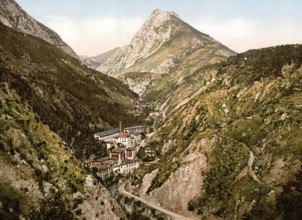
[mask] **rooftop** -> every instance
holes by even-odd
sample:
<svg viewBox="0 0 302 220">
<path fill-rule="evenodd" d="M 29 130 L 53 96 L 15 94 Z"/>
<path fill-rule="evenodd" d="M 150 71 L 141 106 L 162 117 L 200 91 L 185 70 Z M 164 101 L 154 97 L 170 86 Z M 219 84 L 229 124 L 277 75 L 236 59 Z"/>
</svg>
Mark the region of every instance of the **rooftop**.
<svg viewBox="0 0 302 220">
<path fill-rule="evenodd" d="M 132 135 L 136 136 L 141 135 L 141 132 L 133 132 Z"/>
<path fill-rule="evenodd" d="M 120 153 L 124 152 L 125 148 L 118 148 L 120 149 L 115 149 L 110 152 L 112 153 Z"/>
<path fill-rule="evenodd" d="M 96 160 L 98 162 L 103 162 L 108 160 L 112 160 L 112 158 L 108 157 L 103 157 Z"/>
<path fill-rule="evenodd" d="M 117 163 L 117 160 L 113 158 L 111 158 L 111 160 L 104 161 L 103 164 L 109 166 L 113 165 L 113 164 Z"/>
<path fill-rule="evenodd" d="M 121 138 L 129 138 L 130 136 L 131 135 L 124 133 L 122 133 L 118 136 Z"/>
<path fill-rule="evenodd" d="M 135 163 L 139 162 L 139 160 L 125 160 L 125 162 L 124 160 L 122 164 L 124 165 L 128 164 Z"/>
<path fill-rule="evenodd" d="M 110 135 L 116 134 L 120 132 L 121 131 L 117 128 L 114 128 L 116 129 L 107 130 L 99 132 L 94 135 L 97 135 L 99 137 L 104 137 Z"/>
<path fill-rule="evenodd" d="M 129 129 L 142 128 L 149 127 L 146 125 L 135 125 L 137 126 L 127 127 L 123 130 Z"/>
</svg>

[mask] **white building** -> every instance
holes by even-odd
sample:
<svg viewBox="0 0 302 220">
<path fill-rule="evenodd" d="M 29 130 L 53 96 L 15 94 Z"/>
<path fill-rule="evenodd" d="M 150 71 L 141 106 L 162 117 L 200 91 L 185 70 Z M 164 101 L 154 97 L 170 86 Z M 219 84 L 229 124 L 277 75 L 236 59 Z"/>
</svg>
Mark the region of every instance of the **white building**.
<svg viewBox="0 0 302 220">
<path fill-rule="evenodd" d="M 139 166 L 139 161 L 137 160 L 127 160 L 123 162 L 120 166 L 120 173 L 125 174 L 134 172 L 134 170 L 136 170 Z"/>
<path fill-rule="evenodd" d="M 105 141 L 112 140 L 112 139 L 117 137 L 119 136 L 120 130 L 117 128 L 115 128 L 115 129 L 103 131 L 99 132 L 95 134 L 94 135 L 95 138 L 100 141 Z"/>
<path fill-rule="evenodd" d="M 125 133 L 129 133 L 130 134 L 136 132 L 147 132 L 148 126 L 146 125 L 137 125 L 139 126 L 134 126 L 125 128 L 124 131 Z"/>
<path fill-rule="evenodd" d="M 129 134 L 124 133 L 120 133 L 117 139 L 116 140 L 117 143 L 119 143 L 123 144 L 126 148 L 134 146 L 133 145 L 133 141 Z"/>
</svg>

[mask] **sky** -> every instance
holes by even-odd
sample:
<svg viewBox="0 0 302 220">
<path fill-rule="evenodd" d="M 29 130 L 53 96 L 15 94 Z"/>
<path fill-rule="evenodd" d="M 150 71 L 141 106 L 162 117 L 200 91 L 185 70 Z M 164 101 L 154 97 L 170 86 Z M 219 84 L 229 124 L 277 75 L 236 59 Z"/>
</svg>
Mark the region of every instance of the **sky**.
<svg viewBox="0 0 302 220">
<path fill-rule="evenodd" d="M 242 52 L 253 49 L 284 44 L 302 43 L 302 0 L 63 0 L 16 0 L 19 5 L 35 19 L 57 32 L 63 40 L 73 48 L 78 55 L 94 56 L 110 50 L 114 48 L 129 44 L 133 36 L 140 27 L 150 16 L 155 9 L 160 9 L 170 11 L 174 11 L 181 19 L 200 31 L 209 35 L 236 52 Z"/>
</svg>

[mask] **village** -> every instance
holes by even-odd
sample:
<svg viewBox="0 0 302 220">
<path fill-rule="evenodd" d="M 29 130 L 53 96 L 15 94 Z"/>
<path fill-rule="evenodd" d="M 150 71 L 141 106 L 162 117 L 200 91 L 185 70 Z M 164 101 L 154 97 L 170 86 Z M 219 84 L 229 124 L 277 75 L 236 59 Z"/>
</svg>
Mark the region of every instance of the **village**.
<svg viewBox="0 0 302 220">
<path fill-rule="evenodd" d="M 119 128 L 114 129 L 102 131 L 93 135 L 95 139 L 106 144 L 108 155 L 107 157 L 98 158 L 93 155 L 87 160 L 83 163 L 90 169 L 99 177 L 103 180 L 111 176 L 120 174 L 125 175 L 131 173 L 139 167 L 143 162 L 138 157 L 138 151 L 143 150 L 146 155 L 150 157 L 155 157 L 155 152 L 149 148 L 145 146 L 144 139 L 149 131 L 149 127 L 146 125 L 139 125 L 130 127 L 122 128 L 122 124 L 120 121 Z"/>
</svg>

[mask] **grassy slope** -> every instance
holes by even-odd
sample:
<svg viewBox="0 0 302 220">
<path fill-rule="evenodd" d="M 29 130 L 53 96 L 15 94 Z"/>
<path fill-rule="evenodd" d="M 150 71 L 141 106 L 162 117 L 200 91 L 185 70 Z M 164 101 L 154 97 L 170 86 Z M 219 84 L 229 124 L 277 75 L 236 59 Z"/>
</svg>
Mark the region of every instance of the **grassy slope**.
<svg viewBox="0 0 302 220">
<path fill-rule="evenodd" d="M 125 125 L 130 125 L 134 123 L 139 123 L 140 119 L 129 116 L 127 112 L 131 105 L 131 100 L 136 98 L 135 94 L 129 90 L 126 86 L 117 80 L 83 66 L 75 59 L 42 40 L 16 32 L 0 24 L 0 50 L 1 56 L 0 61 L 1 81 L 7 82 L 21 94 L 24 99 L 28 100 L 43 121 L 47 124 L 69 143 L 73 140 L 77 155 L 83 157 L 83 146 L 93 146 L 92 134 L 97 130 L 113 126 L 117 126 L 119 120 L 123 121 Z"/>
<path fill-rule="evenodd" d="M 18 219 L 18 216 L 22 216 L 28 219 L 47 219 L 51 218 L 58 219 L 73 219 L 77 216 L 85 217 L 89 219 L 89 215 L 84 214 L 81 205 L 85 203 L 91 204 L 96 201 L 99 205 L 103 200 L 103 206 L 95 206 L 95 210 L 91 210 L 91 212 L 103 213 L 107 212 L 108 216 L 113 215 L 110 210 L 115 208 L 117 215 L 122 215 L 121 211 L 103 187 L 96 183 L 96 189 L 93 196 L 89 194 L 85 185 L 86 178 L 89 174 L 84 168 L 82 163 L 76 159 L 64 144 L 62 139 L 41 122 L 33 110 L 15 91 L 10 89 L 7 83 L 1 83 L 0 96 L 1 100 L 0 139 L 0 219 Z M 93 200 L 97 194 L 97 200 Z"/>
<path fill-rule="evenodd" d="M 134 182 L 139 184 L 144 173 L 159 167 L 160 171 L 153 181 L 149 191 L 161 186 L 178 167 L 177 161 L 185 156 L 185 150 L 190 144 L 202 139 L 219 139 L 211 151 L 206 153 L 208 166 L 207 172 L 202 174 L 205 178 L 205 187 L 201 189 L 200 198 L 196 198 L 187 205 L 189 209 L 203 215 L 219 217 L 226 219 L 242 218 L 257 219 L 265 219 L 282 218 L 297 219 L 301 214 L 302 197 L 301 193 L 302 125 L 302 86 L 302 71 L 301 67 L 302 45 L 290 45 L 251 51 L 232 57 L 220 64 L 199 69 L 192 75 L 196 80 L 188 80 L 198 93 L 193 97 L 191 91 L 187 93 L 187 82 L 182 83 L 183 91 L 179 90 L 177 96 L 184 98 L 190 97 L 187 103 L 177 109 L 164 121 L 152 143 L 158 151 L 165 145 L 170 147 L 166 150 L 158 166 L 147 171 L 139 170 L 133 175 Z"/>
</svg>

